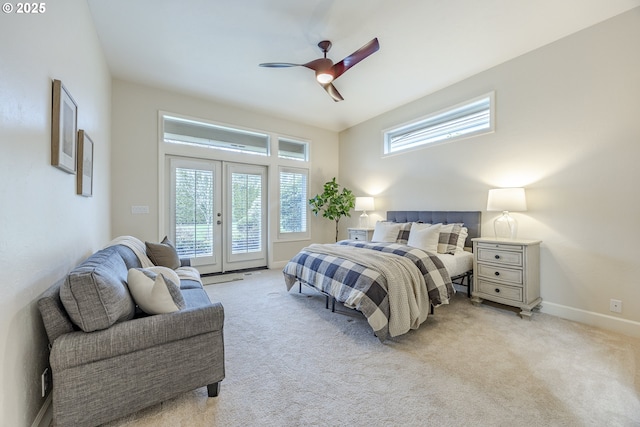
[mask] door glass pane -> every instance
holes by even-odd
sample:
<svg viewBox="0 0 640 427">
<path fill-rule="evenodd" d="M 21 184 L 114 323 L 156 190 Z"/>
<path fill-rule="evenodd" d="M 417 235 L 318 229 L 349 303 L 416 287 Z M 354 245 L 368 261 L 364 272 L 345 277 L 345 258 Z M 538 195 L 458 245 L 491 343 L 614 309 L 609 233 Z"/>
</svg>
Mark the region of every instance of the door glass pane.
<svg viewBox="0 0 640 427">
<path fill-rule="evenodd" d="M 175 212 L 176 248 L 180 257 L 195 258 L 213 255 L 213 182 L 213 171 L 184 168 L 176 168 L 175 191 Z"/>
<path fill-rule="evenodd" d="M 262 251 L 262 178 L 261 174 L 241 173 L 235 172 L 231 174 L 232 188 L 232 195 L 231 199 L 232 207 L 232 243 L 231 254 L 237 254 Z"/>
</svg>

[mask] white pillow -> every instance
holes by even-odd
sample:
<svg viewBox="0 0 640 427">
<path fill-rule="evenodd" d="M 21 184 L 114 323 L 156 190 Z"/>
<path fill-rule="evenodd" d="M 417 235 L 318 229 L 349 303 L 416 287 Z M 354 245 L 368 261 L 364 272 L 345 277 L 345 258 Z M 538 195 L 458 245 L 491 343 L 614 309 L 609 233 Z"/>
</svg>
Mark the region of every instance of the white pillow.
<svg viewBox="0 0 640 427">
<path fill-rule="evenodd" d="M 438 248 L 439 235 L 442 224 L 428 224 L 414 223 L 411 228 L 407 245 L 420 249 L 427 252 L 436 253 Z"/>
<path fill-rule="evenodd" d="M 176 273 L 168 267 L 152 267 L 147 269 L 137 268 L 129 269 L 127 280 L 129 289 L 136 304 L 147 314 L 158 314 L 174 312 L 185 308 L 186 304 L 179 287 L 180 282 Z"/>
<path fill-rule="evenodd" d="M 400 223 L 378 221 L 375 226 L 374 232 L 371 241 L 374 242 L 384 242 L 395 243 L 398 237 L 399 232 L 401 227 Z"/>
</svg>

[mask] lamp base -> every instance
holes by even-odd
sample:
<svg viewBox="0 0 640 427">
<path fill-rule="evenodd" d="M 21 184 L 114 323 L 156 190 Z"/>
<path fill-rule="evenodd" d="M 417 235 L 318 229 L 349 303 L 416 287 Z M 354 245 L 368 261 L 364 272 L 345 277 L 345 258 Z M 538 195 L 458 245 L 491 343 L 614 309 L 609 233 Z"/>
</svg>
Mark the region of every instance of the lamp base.
<svg viewBox="0 0 640 427">
<path fill-rule="evenodd" d="M 517 235 L 517 231 L 518 225 L 516 220 L 510 216 L 508 211 L 503 211 L 502 215 L 494 220 L 494 232 L 497 239 L 503 238 L 504 239 L 515 239 Z"/>
<path fill-rule="evenodd" d="M 369 228 L 369 218 L 365 211 L 363 211 L 359 218 L 359 227 L 362 228 Z"/>
</svg>

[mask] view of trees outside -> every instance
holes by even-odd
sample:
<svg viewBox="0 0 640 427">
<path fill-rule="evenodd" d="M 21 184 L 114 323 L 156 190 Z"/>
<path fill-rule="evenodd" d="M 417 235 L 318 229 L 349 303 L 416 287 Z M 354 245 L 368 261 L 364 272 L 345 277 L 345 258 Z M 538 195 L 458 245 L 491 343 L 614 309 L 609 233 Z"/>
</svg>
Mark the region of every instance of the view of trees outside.
<svg viewBox="0 0 640 427">
<path fill-rule="evenodd" d="M 209 170 L 201 170 L 181 168 L 176 168 L 176 216 L 175 220 L 176 230 L 176 247 L 178 254 L 183 257 L 213 256 L 213 223 L 214 219 L 213 206 L 213 172 Z"/>
<path fill-rule="evenodd" d="M 259 252 L 262 248 L 262 176 L 259 174 L 241 173 L 232 173 L 232 201 L 232 254 L 255 252 Z"/>
<path fill-rule="evenodd" d="M 305 173 L 300 173 L 289 171 L 281 170 L 280 175 L 280 233 L 287 233 L 306 232 L 307 224 L 307 177 Z"/>
</svg>

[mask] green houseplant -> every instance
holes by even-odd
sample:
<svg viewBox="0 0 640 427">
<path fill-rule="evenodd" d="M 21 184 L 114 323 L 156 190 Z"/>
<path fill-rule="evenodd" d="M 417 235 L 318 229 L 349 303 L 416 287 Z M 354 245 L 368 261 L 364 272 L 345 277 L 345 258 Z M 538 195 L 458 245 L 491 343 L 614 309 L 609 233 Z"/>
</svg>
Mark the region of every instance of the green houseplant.
<svg viewBox="0 0 640 427">
<path fill-rule="evenodd" d="M 338 227 L 340 219 L 344 216 L 350 217 L 350 211 L 355 207 L 355 197 L 352 191 L 345 188 L 341 191 L 335 177 L 332 180 L 325 183 L 323 193 L 316 196 L 309 200 L 309 204 L 313 213 L 317 216 L 321 212 L 323 217 L 335 221 L 335 238 L 337 243 L 338 237 Z"/>
</svg>

